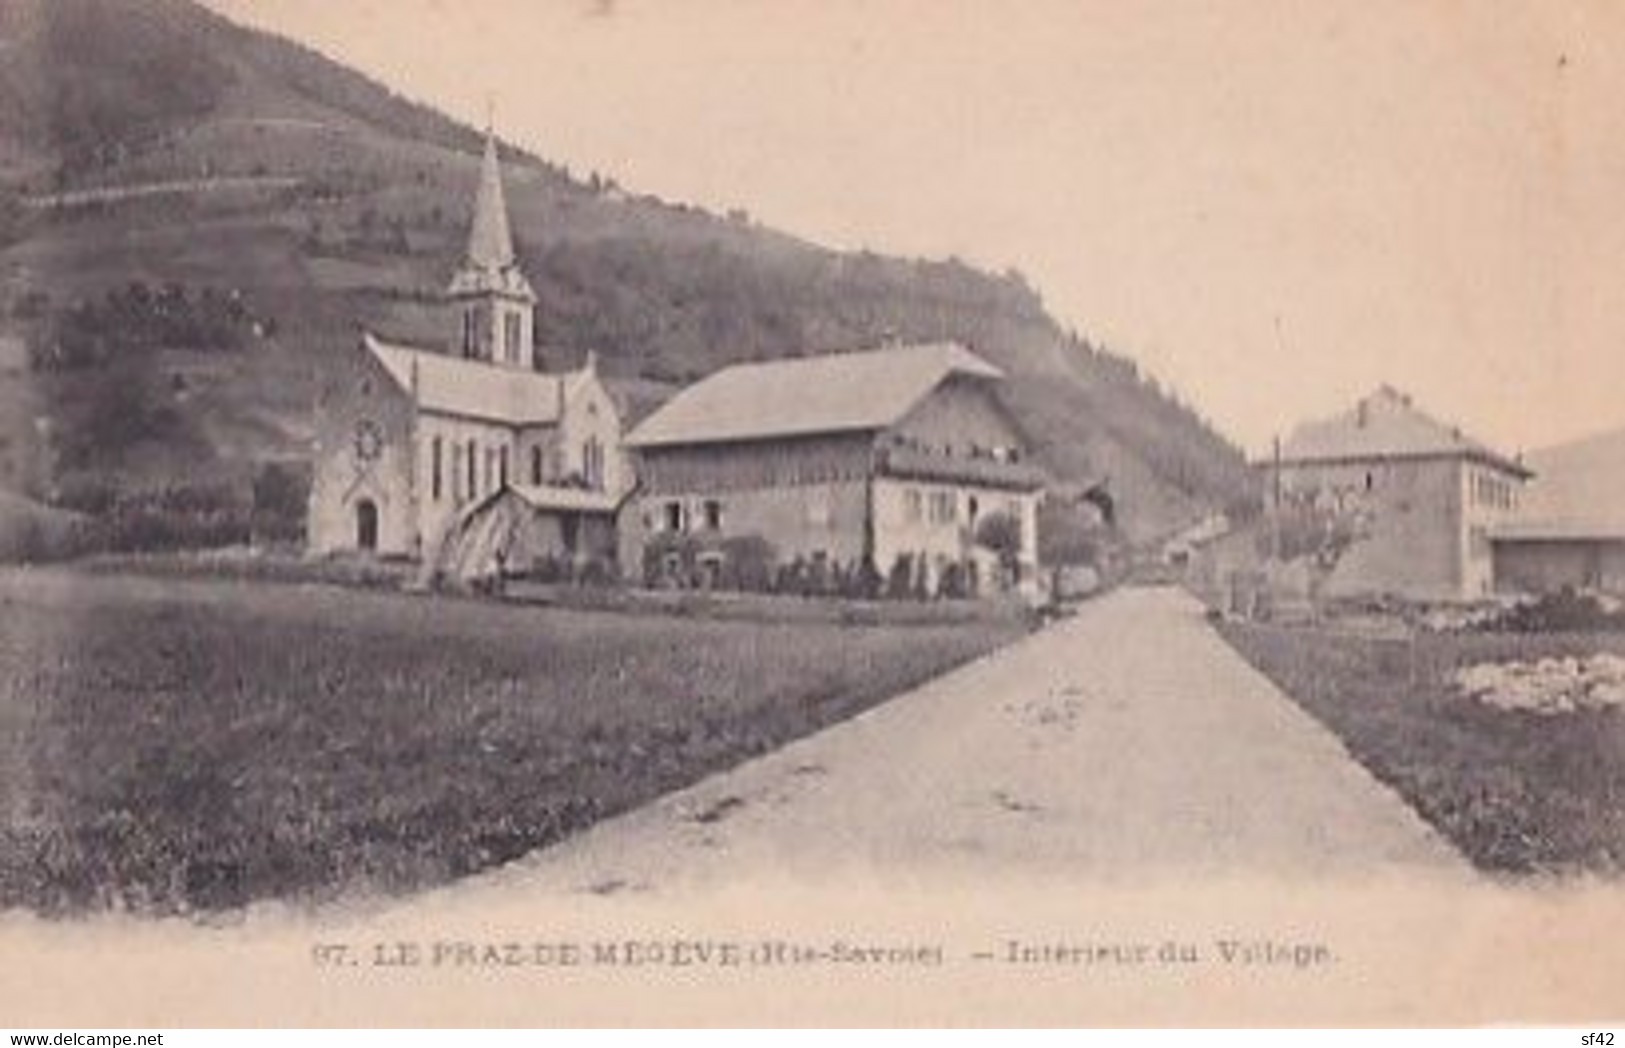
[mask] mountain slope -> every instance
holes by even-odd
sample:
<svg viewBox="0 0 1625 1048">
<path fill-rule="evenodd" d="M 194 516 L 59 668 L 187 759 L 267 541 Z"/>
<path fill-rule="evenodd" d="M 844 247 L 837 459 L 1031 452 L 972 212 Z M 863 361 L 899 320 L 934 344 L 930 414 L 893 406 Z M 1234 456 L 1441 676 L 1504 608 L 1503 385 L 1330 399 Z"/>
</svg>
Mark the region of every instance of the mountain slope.
<svg viewBox="0 0 1625 1048">
<path fill-rule="evenodd" d="M 460 248 L 474 181 L 477 134 L 293 43 L 235 26 L 185 0 L 0 0 L 0 188 L 0 323 L 23 334 L 46 359 L 28 378 L 52 413 L 54 492 L 82 483 L 169 484 L 182 477 L 240 482 L 259 460 L 305 454 L 313 390 L 335 354 L 351 348 L 358 323 L 406 337 L 443 341 L 432 302 Z M 1019 275 L 990 276 L 952 260 L 935 262 L 829 251 L 749 222 L 629 193 L 596 175 L 577 181 L 561 168 L 509 149 L 507 179 L 516 236 L 541 300 L 538 330 L 564 364 L 594 347 L 612 373 L 684 382 L 727 362 L 874 344 L 886 338 L 963 340 L 1011 374 L 1007 397 L 1051 472 L 1065 484 L 1108 481 L 1129 531 L 1146 537 L 1246 495 L 1252 483 L 1241 454 L 1124 360 L 1061 329 Z"/>
</svg>

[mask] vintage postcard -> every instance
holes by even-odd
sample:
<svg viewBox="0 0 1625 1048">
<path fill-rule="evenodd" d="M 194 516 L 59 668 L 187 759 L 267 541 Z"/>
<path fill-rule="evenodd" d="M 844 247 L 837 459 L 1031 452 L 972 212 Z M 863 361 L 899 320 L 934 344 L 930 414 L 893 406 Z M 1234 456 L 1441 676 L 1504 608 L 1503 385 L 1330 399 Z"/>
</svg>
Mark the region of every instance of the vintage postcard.
<svg viewBox="0 0 1625 1048">
<path fill-rule="evenodd" d="M 1625 295 L 1625 11 L 1612 3 L 1222 2 L 823 0 L 0 0 L 0 1016 L 13 1027 L 709 1025 L 1582 1026 L 1625 1018 Z"/>
</svg>

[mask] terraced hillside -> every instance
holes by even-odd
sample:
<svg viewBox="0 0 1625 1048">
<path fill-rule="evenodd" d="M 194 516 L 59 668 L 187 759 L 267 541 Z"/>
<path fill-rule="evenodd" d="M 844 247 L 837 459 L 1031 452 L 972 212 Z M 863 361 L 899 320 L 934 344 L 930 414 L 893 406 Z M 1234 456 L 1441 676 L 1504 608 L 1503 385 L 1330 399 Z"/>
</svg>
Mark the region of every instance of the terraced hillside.
<svg viewBox="0 0 1625 1048">
<path fill-rule="evenodd" d="M 0 401 L 33 404 L 28 432 L 44 434 L 29 489 L 43 500 L 72 500 L 88 488 L 210 482 L 243 487 L 263 462 L 305 456 L 315 382 L 365 323 L 404 337 L 439 338 L 431 300 L 459 250 L 473 186 L 479 134 L 293 43 L 236 26 L 185 0 L 0 0 L 0 328 L 28 340 L 35 367 L 0 372 Z M 887 337 L 962 339 L 1011 373 L 1007 397 L 1056 480 L 1082 485 L 1108 479 L 1128 533 L 1148 538 L 1247 495 L 1251 483 L 1240 452 L 1125 359 L 1061 327 L 1020 274 L 989 275 L 957 262 L 829 251 L 749 222 L 626 191 L 611 181 L 510 149 L 505 157 L 516 237 L 542 301 L 538 333 L 566 363 L 595 348 L 610 372 L 661 382 L 684 381 L 728 362 L 871 344 Z"/>
</svg>

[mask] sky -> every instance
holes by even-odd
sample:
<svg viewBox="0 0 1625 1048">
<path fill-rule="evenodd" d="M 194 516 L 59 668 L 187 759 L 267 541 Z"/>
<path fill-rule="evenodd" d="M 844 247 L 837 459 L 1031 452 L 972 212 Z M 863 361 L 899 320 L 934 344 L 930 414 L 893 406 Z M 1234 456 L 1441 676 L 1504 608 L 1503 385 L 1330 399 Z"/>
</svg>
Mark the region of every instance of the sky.
<svg viewBox="0 0 1625 1048">
<path fill-rule="evenodd" d="M 1625 6 L 1606 0 L 1353 0 L 607 0 L 207 0 L 222 14 L 294 38 L 459 118 L 483 124 L 489 102 L 503 136 L 580 173 L 598 170 L 631 189 L 721 210 L 741 206 L 761 222 L 827 245 L 966 261 L 1025 273 L 1061 322 L 1132 357 L 1255 454 L 1299 420 L 1336 412 L 1384 382 L 1410 392 L 1428 410 L 1513 453 L 1625 425 L 1625 58 Z"/>
</svg>

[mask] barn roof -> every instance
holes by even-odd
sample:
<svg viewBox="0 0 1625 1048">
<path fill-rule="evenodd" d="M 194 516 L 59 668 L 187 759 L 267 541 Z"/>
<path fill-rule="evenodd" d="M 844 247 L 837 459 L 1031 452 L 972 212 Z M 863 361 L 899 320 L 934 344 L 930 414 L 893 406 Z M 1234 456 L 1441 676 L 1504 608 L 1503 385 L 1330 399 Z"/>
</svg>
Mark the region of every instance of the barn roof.
<svg viewBox="0 0 1625 1048">
<path fill-rule="evenodd" d="M 930 343 L 728 366 L 680 392 L 636 428 L 626 442 L 634 447 L 721 442 L 882 429 L 895 423 L 942 382 L 954 374 L 983 379 L 1002 379 L 1002 371 L 956 343 Z"/>
<path fill-rule="evenodd" d="M 378 359 L 397 384 L 410 393 L 415 389 L 417 403 L 423 409 L 512 425 L 549 425 L 559 420 L 563 376 L 502 367 L 485 362 L 468 360 L 437 352 L 386 342 L 369 333 L 364 335 L 365 348 Z"/>
<path fill-rule="evenodd" d="M 1530 453 L 1529 459 L 1537 477 L 1524 493 L 1517 518 L 1492 531 L 1492 537 L 1506 540 L 1625 539 L 1625 491 L 1617 480 L 1625 474 L 1625 428 Z"/>
<path fill-rule="evenodd" d="M 1527 476 L 1528 470 L 1454 427 L 1438 420 L 1414 406 L 1409 396 L 1385 385 L 1347 411 L 1329 418 L 1299 425 L 1281 446 L 1281 459 L 1286 462 L 1317 462 L 1458 455 L 1476 458 L 1511 472 Z"/>
<path fill-rule="evenodd" d="M 1625 522 L 1581 519 L 1533 519 L 1511 521 L 1491 527 L 1487 533 L 1491 542 L 1510 543 L 1561 542 L 1608 542 L 1625 543 Z"/>
</svg>

